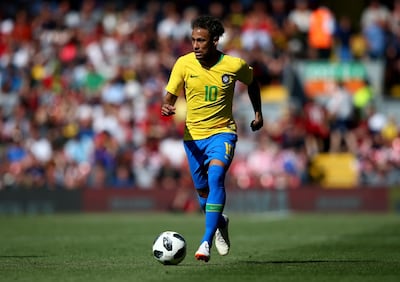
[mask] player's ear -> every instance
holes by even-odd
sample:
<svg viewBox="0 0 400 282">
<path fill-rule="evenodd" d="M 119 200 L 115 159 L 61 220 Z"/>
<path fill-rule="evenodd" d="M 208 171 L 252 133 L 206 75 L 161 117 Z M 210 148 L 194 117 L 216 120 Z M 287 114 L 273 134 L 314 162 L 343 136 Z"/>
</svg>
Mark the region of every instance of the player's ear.
<svg viewBox="0 0 400 282">
<path fill-rule="evenodd" d="M 215 37 L 213 41 L 214 46 L 217 47 L 218 45 L 219 40 L 218 37 Z"/>
</svg>

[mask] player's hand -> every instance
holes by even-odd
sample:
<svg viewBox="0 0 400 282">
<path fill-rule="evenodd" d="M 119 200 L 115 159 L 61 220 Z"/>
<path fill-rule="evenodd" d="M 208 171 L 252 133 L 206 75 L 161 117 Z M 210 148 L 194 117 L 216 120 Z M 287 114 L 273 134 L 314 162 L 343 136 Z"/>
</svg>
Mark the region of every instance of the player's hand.
<svg viewBox="0 0 400 282">
<path fill-rule="evenodd" d="M 262 128 L 263 126 L 263 119 L 262 115 L 258 114 L 257 113 L 255 119 L 251 122 L 250 126 L 252 130 L 252 131 L 256 131 Z"/>
<path fill-rule="evenodd" d="M 163 116 L 167 116 L 174 115 L 176 110 L 176 107 L 169 104 L 163 104 L 161 108 L 161 113 Z"/>
</svg>

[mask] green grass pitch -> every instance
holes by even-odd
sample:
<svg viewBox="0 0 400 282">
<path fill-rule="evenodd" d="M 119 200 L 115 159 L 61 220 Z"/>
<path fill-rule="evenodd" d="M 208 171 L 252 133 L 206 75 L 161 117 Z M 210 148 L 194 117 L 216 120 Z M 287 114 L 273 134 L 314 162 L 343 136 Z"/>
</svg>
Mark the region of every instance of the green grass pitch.
<svg viewBox="0 0 400 282">
<path fill-rule="evenodd" d="M 80 281 L 84 282 L 103 281 L 111 282 L 128 281 L 160 281 L 217 282 L 265 281 L 400 281 L 400 214 L 304 214 L 300 215 L 260 214 L 255 215 L 231 214 L 230 234 L 232 245 L 230 255 L 221 258 L 213 247 L 211 260 L 207 263 L 196 261 L 194 257 L 203 229 L 203 216 L 199 214 L 159 214 L 112 213 L 108 214 L 73 214 L 0 216 L 0 281 Z M 177 266 L 164 266 L 152 258 L 151 248 L 154 238 L 163 230 L 174 230 L 184 235 L 188 244 L 188 252 L 184 261 Z"/>
</svg>

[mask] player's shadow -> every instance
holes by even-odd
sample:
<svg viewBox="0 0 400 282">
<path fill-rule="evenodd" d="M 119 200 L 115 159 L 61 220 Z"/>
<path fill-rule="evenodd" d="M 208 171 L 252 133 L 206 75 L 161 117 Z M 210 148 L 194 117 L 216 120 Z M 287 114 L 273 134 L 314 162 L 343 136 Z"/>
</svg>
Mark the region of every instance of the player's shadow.
<svg viewBox="0 0 400 282">
<path fill-rule="evenodd" d="M 375 260 L 337 260 L 333 259 L 331 260 L 273 260 L 259 261 L 253 260 L 245 261 L 241 261 L 241 263 L 248 264 L 260 265 L 261 264 L 313 264 L 334 263 L 365 263 L 370 262 L 374 263 L 379 261 Z"/>
<path fill-rule="evenodd" d="M 0 255 L 0 259 L 11 259 L 9 258 L 14 259 L 19 259 L 36 258 L 42 258 L 46 256 L 32 255 Z"/>
</svg>

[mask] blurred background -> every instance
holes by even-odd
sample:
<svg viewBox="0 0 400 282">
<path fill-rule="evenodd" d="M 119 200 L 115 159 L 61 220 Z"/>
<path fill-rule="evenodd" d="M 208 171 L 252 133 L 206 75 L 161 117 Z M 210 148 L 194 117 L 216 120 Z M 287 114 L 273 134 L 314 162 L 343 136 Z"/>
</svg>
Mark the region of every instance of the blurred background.
<svg viewBox="0 0 400 282">
<path fill-rule="evenodd" d="M 241 212 L 252 211 L 400 211 L 400 140 L 399 136 L 400 108 L 400 0 L 379 0 L 341 1 L 294 0 L 174 1 L 90 1 L 1 1 L 0 11 L 0 213 L 48 213 L 62 211 L 143 211 L 151 210 L 194 212 L 198 210 L 182 144 L 185 104 L 183 97 L 178 100 L 178 113 L 172 118 L 160 117 L 160 106 L 170 71 L 177 57 L 191 51 L 191 20 L 201 14 L 208 13 L 222 19 L 226 32 L 220 40 L 220 49 L 226 53 L 244 58 L 254 67 L 254 73 L 261 86 L 265 126 L 260 132 L 252 133 L 249 126 L 254 115 L 244 86 L 238 83 L 235 95 L 234 110 L 239 129 L 239 138 L 235 158 L 227 175 L 228 209 Z"/>
</svg>

